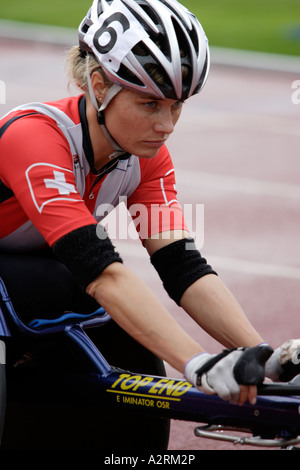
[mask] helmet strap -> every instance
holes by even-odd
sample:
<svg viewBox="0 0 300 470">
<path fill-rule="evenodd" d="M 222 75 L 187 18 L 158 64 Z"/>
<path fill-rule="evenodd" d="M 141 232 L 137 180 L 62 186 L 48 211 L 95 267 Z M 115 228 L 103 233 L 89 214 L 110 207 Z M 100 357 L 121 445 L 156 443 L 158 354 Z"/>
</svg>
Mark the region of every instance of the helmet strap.
<svg viewBox="0 0 300 470">
<path fill-rule="evenodd" d="M 126 151 L 120 147 L 116 141 L 113 138 L 109 132 L 105 124 L 105 119 L 104 112 L 103 110 L 102 112 L 101 107 L 97 110 L 97 119 L 98 123 L 100 126 L 105 137 L 114 150 L 114 151 L 109 157 L 110 161 L 111 160 L 125 154 L 127 155 Z"/>
<path fill-rule="evenodd" d="M 86 66 L 87 70 L 87 75 L 88 89 L 91 100 L 93 104 L 97 111 L 97 120 L 102 130 L 105 137 L 114 150 L 114 151 L 109 157 L 109 159 L 113 159 L 119 157 L 123 155 L 123 158 L 129 158 L 130 154 L 129 154 L 123 149 L 119 145 L 111 135 L 108 130 L 106 126 L 105 121 L 104 111 L 112 99 L 122 90 L 121 86 L 114 84 L 112 86 L 107 92 L 103 101 L 99 107 L 92 85 L 89 70 L 89 54 L 87 54 Z"/>
<path fill-rule="evenodd" d="M 105 123 L 105 115 L 104 111 L 110 102 L 123 88 L 114 84 L 107 92 L 103 101 L 103 102 L 99 108 L 97 104 L 97 120 L 99 125 L 100 125 L 104 135 L 107 140 L 114 150 L 114 152 L 109 156 L 110 160 L 126 153 L 119 145 L 116 141 L 111 135 L 108 130 Z"/>
</svg>

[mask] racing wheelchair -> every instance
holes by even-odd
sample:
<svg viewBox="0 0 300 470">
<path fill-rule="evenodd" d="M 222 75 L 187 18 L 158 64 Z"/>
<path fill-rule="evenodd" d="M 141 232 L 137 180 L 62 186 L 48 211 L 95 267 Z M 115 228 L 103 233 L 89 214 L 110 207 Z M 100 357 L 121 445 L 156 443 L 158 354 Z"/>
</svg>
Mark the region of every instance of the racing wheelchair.
<svg viewBox="0 0 300 470">
<path fill-rule="evenodd" d="M 26 325 L 15 310 L 4 283 L 0 277 L 0 339 L 13 359 L 7 361 L 0 366 L 0 449 L 8 450 L 43 449 L 62 450 L 77 449 L 113 449 L 117 450 L 132 449 L 167 449 L 170 419 L 199 423 L 195 429 L 195 435 L 200 437 L 228 441 L 236 444 L 285 449 L 297 449 L 300 442 L 300 375 L 287 384 L 264 384 L 259 387 L 259 395 L 256 405 L 245 404 L 241 407 L 227 403 L 216 396 L 209 396 L 200 392 L 187 381 L 129 371 L 110 365 L 88 334 L 89 329 L 100 328 L 112 320 L 102 308 L 89 315 L 83 315 L 71 312 L 53 320 L 37 319 Z M 37 361 L 15 361 L 28 346 L 37 350 L 41 359 Z M 150 444 L 144 437 L 153 434 L 154 441 Z"/>
</svg>

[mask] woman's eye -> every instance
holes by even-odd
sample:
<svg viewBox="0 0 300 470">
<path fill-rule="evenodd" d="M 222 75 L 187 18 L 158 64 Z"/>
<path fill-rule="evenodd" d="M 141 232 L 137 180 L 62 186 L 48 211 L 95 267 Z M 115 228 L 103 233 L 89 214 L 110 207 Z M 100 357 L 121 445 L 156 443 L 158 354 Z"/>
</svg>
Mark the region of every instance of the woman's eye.
<svg viewBox="0 0 300 470">
<path fill-rule="evenodd" d="M 180 101 L 176 101 L 173 106 L 177 109 L 182 107 L 183 103 L 183 102 L 179 100 Z"/>
<path fill-rule="evenodd" d="M 146 102 L 145 105 L 146 107 L 152 109 L 156 106 L 156 102 L 154 101 L 150 101 L 152 102 Z"/>
</svg>

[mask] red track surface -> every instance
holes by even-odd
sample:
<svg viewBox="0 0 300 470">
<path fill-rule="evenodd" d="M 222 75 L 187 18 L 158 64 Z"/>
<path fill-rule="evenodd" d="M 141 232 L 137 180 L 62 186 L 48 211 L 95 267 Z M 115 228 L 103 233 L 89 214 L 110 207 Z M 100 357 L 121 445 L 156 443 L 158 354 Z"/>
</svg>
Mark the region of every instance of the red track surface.
<svg viewBox="0 0 300 470">
<path fill-rule="evenodd" d="M 299 243 L 300 221 L 300 162 L 299 153 L 300 133 L 299 116 L 300 106 L 292 103 L 292 82 L 300 77 L 295 75 L 214 66 L 204 92 L 186 103 L 182 118 L 169 144 L 177 173 L 177 184 L 180 202 L 184 204 L 205 204 L 205 241 L 201 250 L 239 300 L 248 316 L 267 341 L 275 346 L 292 337 L 300 337 L 300 247 Z M 64 70 L 64 52 L 61 48 L 31 44 L 11 44 L 0 40 L 1 69 L 0 78 L 6 85 L 6 104 L 0 104 L 1 116 L 16 105 L 31 101 L 58 99 L 68 94 Z M 221 348 L 169 300 L 139 243 L 128 240 L 118 244 L 122 255 L 129 266 L 138 273 L 155 292 L 181 325 L 210 352 L 217 352 Z M 198 439 L 193 434 L 194 424 L 173 422 L 169 449 L 233 449 L 232 445 Z M 168 367 L 169 376 L 180 376 L 177 372 Z M 238 446 L 233 448 L 250 449 Z M 145 256 L 145 263 L 140 262 Z"/>
</svg>

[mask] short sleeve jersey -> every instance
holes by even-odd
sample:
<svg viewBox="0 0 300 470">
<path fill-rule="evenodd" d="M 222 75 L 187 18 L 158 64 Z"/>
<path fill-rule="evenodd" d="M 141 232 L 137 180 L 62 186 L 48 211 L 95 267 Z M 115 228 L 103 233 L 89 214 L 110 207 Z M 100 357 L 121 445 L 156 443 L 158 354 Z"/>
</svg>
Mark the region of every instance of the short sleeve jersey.
<svg viewBox="0 0 300 470">
<path fill-rule="evenodd" d="M 135 223 L 137 232 L 142 240 L 161 231 L 185 228 L 184 218 L 176 197 L 174 168 L 167 148 L 163 146 L 155 158 L 149 159 L 140 158 L 136 155 L 131 155 L 129 159 L 119 160 L 113 170 L 99 176 L 93 167 L 92 147 L 89 138 L 83 96 L 79 96 L 46 103 L 30 103 L 14 109 L 0 120 L 0 131 L 6 123 L 11 122 L 0 139 L 0 251 L 26 251 L 38 248 L 46 244 L 52 247 L 59 238 L 80 227 L 101 222 L 104 216 L 121 202 L 125 202 Z"/>
</svg>

